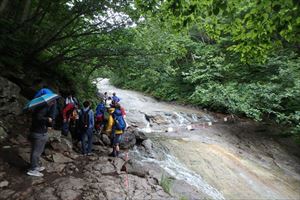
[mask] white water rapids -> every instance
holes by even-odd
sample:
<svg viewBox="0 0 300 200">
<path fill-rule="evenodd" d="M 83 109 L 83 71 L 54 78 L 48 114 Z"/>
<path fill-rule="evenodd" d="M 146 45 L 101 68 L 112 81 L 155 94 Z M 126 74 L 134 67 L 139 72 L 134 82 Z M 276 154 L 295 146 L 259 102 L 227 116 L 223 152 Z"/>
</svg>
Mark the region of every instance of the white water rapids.
<svg viewBox="0 0 300 200">
<path fill-rule="evenodd" d="M 164 170 L 177 179 L 182 180 L 195 187 L 200 191 L 213 199 L 300 199 L 300 162 L 299 157 L 290 152 L 283 146 L 264 133 L 264 129 L 249 120 L 247 121 L 230 123 L 224 120 L 223 117 L 217 118 L 198 110 L 187 107 L 175 105 L 157 101 L 140 93 L 128 90 L 118 89 L 109 84 L 108 79 L 97 79 L 97 86 L 100 92 L 107 92 L 111 95 L 114 91 L 121 100 L 121 105 L 124 106 L 127 112 L 127 118 L 128 123 L 143 131 L 151 138 L 155 138 L 152 142 L 157 142 L 164 146 L 168 151 L 159 150 L 164 154 L 164 159 L 159 160 L 141 156 L 141 161 L 159 164 Z M 189 127 L 196 129 L 191 132 Z"/>
</svg>

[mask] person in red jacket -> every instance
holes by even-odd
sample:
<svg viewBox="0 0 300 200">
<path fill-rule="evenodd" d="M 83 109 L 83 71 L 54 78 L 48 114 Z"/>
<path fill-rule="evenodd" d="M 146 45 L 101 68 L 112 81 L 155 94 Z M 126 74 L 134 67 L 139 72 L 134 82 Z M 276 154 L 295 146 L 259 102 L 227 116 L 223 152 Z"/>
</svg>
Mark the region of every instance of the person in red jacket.
<svg viewBox="0 0 300 200">
<path fill-rule="evenodd" d="M 69 126 L 70 120 L 74 110 L 76 110 L 76 108 L 74 104 L 70 103 L 66 105 L 62 112 L 63 117 L 63 121 L 62 134 L 66 136 L 67 136 L 69 131 Z"/>
</svg>

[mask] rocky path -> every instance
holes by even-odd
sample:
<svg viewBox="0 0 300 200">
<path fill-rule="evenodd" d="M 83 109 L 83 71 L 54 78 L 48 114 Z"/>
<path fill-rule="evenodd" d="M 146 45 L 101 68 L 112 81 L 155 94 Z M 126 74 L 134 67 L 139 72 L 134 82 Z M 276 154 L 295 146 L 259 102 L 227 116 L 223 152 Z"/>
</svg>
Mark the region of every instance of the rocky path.
<svg viewBox="0 0 300 200">
<path fill-rule="evenodd" d="M 114 158 L 106 156 L 111 152 L 110 146 L 105 146 L 102 140 L 95 136 L 94 155 L 90 156 L 83 156 L 73 151 L 70 142 L 67 138 L 61 138 L 58 131 L 50 131 L 50 142 L 45 151 L 45 155 L 42 156 L 42 162 L 46 169 L 44 174 L 45 176 L 41 178 L 27 176 L 25 172 L 29 162 L 30 149 L 30 145 L 24 137 L 20 136 L 14 139 L 11 139 L 1 147 L 0 155 L 0 199 L 53 200 L 61 199 L 65 200 L 86 199 L 84 200 L 101 199 L 105 199 L 109 200 L 116 199 L 174 199 L 170 194 L 166 193 L 159 184 L 159 178 L 149 174 L 149 170 L 142 170 L 138 164 L 133 160 L 126 161 L 124 152 L 122 158 Z"/>
</svg>

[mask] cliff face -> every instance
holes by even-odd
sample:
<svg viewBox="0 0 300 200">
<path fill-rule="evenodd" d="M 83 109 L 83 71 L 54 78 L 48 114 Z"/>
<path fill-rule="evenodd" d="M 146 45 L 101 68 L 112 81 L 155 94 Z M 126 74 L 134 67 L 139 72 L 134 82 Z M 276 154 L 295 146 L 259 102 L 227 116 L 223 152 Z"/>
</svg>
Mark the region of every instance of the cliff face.
<svg viewBox="0 0 300 200">
<path fill-rule="evenodd" d="M 23 123 L 20 123 L 21 121 L 24 122 L 26 118 L 22 113 L 22 109 L 27 100 L 26 99 L 20 92 L 21 92 L 21 88 L 16 84 L 12 82 L 6 78 L 0 76 L 0 86 L 1 84 L 0 91 L 0 136 L 1 140 L 5 139 L 7 135 L 6 133 L 13 133 L 17 126 L 19 126 Z"/>
</svg>

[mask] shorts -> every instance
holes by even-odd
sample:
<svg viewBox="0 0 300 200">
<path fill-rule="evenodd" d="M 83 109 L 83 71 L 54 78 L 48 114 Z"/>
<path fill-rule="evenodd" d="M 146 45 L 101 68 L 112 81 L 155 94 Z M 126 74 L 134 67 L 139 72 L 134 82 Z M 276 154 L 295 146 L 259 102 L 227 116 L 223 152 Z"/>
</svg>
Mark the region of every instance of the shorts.
<svg viewBox="0 0 300 200">
<path fill-rule="evenodd" d="M 122 134 L 115 134 L 113 140 L 113 145 L 120 144 L 122 139 Z"/>
</svg>

